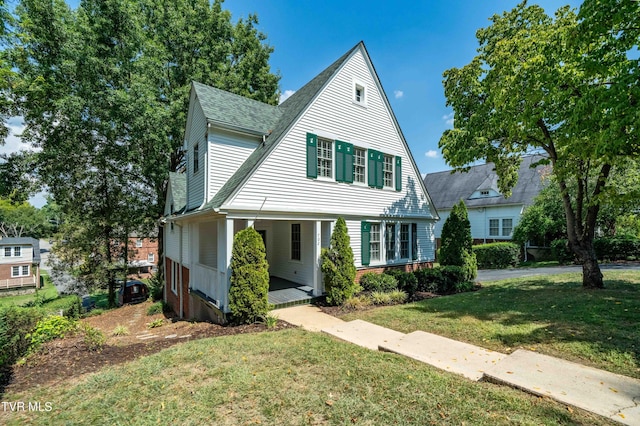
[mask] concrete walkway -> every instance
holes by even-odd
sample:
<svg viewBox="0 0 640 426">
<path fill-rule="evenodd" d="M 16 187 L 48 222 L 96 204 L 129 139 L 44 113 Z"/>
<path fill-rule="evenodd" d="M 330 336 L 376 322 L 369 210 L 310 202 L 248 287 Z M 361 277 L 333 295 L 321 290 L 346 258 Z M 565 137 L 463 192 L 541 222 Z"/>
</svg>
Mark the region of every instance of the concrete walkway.
<svg viewBox="0 0 640 426">
<path fill-rule="evenodd" d="M 640 426 L 640 380 L 615 374 L 525 350 L 518 350 L 508 355 L 421 331 L 405 334 L 360 320 L 346 322 L 325 313 L 315 306 L 304 305 L 276 310 L 271 312 L 281 319 L 311 331 L 321 331 L 341 339 L 370 349 L 387 351 L 403 355 L 476 381 L 484 380 L 507 385 L 533 394 L 552 398 L 562 403 L 578 407 L 627 425 Z"/>
</svg>

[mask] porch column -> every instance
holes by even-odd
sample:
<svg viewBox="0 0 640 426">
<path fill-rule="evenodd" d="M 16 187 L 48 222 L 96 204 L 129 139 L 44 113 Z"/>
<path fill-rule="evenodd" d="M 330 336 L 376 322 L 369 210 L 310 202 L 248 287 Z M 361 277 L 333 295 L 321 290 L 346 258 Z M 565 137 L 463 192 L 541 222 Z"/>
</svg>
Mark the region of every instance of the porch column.
<svg viewBox="0 0 640 426">
<path fill-rule="evenodd" d="M 234 233 L 234 219 L 225 219 L 221 222 L 225 222 L 224 245 L 225 243 L 224 256 L 223 254 L 224 263 L 219 265 L 219 271 L 224 271 L 224 279 L 221 283 L 226 290 L 224 293 L 224 298 L 222 302 L 223 308 L 225 311 L 228 309 L 231 268 L 230 266 L 231 262 Z"/>
<path fill-rule="evenodd" d="M 323 286 L 321 268 L 321 243 L 322 239 L 321 232 L 321 221 L 313 221 L 313 240 L 312 244 L 313 248 L 313 260 L 314 258 L 313 267 L 313 280 L 314 296 L 318 296 L 322 295 L 323 290 Z"/>
</svg>

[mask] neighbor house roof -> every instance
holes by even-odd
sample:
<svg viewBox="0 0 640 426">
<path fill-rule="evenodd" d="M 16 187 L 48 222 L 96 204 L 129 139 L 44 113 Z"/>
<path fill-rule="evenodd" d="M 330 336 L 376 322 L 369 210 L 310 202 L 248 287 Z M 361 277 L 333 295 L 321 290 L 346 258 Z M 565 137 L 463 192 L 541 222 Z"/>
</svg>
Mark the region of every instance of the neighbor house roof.
<svg viewBox="0 0 640 426">
<path fill-rule="evenodd" d="M 174 204 L 174 211 L 178 212 L 185 208 L 186 204 L 186 173 L 169 172 L 169 183 Z"/>
<path fill-rule="evenodd" d="M 497 184 L 498 178 L 493 162 L 471 167 L 468 172 L 453 172 L 449 171 L 427 174 L 424 181 L 433 202 L 438 210 L 449 210 L 462 199 L 468 208 L 519 204 L 528 205 L 532 204 L 535 197 L 544 186 L 542 172 L 546 166 L 539 166 L 532 168 L 530 166 L 541 160 L 543 156 L 534 155 L 523 157 L 519 172 L 518 182 L 512 190 L 512 194 L 508 199 L 501 195 L 475 198 L 469 199 L 473 194 L 482 190 L 491 190 L 500 195 Z"/>
<path fill-rule="evenodd" d="M 265 108 L 260 110 L 260 114 L 268 112 L 270 107 L 274 118 L 270 133 L 265 132 L 266 137 L 264 143 L 257 147 L 247 159 L 227 181 L 204 208 L 208 209 L 220 207 L 242 183 L 245 179 L 259 163 L 277 144 L 291 126 L 311 103 L 316 96 L 344 63 L 358 47 L 365 44 L 360 42 L 295 93 L 277 107 L 270 106 L 265 104 Z M 251 127 L 256 128 L 270 121 L 257 113 L 255 117 L 260 117 L 260 121 L 253 124 L 244 124 Z M 217 105 L 212 104 L 211 109 L 215 110 Z M 211 110 L 208 114 L 215 114 Z"/>
<path fill-rule="evenodd" d="M 33 261 L 39 263 L 41 259 L 40 252 L 39 240 L 31 237 L 9 237 L 5 238 L 0 238 L 0 246 L 28 245 L 33 246 Z"/>
</svg>

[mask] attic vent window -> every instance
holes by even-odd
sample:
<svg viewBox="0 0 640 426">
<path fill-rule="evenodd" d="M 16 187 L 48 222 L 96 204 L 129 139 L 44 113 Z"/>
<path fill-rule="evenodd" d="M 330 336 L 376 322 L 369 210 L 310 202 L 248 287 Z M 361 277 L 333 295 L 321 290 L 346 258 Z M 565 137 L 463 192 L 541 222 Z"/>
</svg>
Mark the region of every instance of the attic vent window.
<svg viewBox="0 0 640 426">
<path fill-rule="evenodd" d="M 354 80 L 353 87 L 353 102 L 366 107 L 367 101 L 367 97 L 366 86 L 362 83 Z"/>
<path fill-rule="evenodd" d="M 488 196 L 489 196 L 489 191 L 487 190 L 482 190 L 481 192 L 480 190 L 480 195 L 485 197 Z"/>
</svg>

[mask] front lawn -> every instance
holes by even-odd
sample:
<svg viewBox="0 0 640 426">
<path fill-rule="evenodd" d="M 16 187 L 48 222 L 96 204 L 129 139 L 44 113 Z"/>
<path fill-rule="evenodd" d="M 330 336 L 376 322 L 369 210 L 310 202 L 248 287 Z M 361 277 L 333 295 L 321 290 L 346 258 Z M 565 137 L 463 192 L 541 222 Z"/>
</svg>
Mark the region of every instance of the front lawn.
<svg viewBox="0 0 640 426">
<path fill-rule="evenodd" d="M 111 366 L 97 373 L 53 386 L 43 386 L 20 393 L 5 393 L 3 401 L 39 401 L 43 411 L 0 412 L 0 423 L 11 425 L 34 424 L 125 424 L 148 425 L 154 424 L 279 425 L 343 425 L 352 424 L 375 425 L 425 425 L 434 424 L 501 425 L 614 424 L 606 419 L 512 389 L 488 383 L 473 382 L 401 356 L 369 350 L 316 333 L 296 329 L 277 332 L 220 337 L 188 342 L 120 366 Z"/>
<path fill-rule="evenodd" d="M 488 283 L 479 291 L 429 299 L 414 303 L 351 313 L 345 316 L 345 320 L 361 319 L 406 333 L 422 330 L 498 351 L 508 353 L 518 348 L 524 348 L 640 379 L 640 274 L 636 271 L 604 271 L 606 290 L 583 290 L 581 284 L 581 273 L 565 274 L 543 277 L 532 277 Z"/>
<path fill-rule="evenodd" d="M 58 293 L 49 276 L 44 271 L 42 274 L 44 283 L 43 288 L 39 289 L 36 293 L 32 293 L 28 294 L 11 296 L 0 296 L 0 307 L 13 305 L 20 306 L 24 305 L 24 304 L 35 300 L 37 295 L 44 301 L 52 300 L 58 298 Z"/>
</svg>

